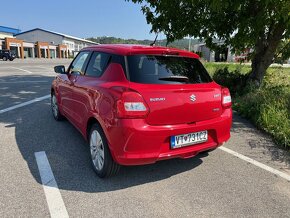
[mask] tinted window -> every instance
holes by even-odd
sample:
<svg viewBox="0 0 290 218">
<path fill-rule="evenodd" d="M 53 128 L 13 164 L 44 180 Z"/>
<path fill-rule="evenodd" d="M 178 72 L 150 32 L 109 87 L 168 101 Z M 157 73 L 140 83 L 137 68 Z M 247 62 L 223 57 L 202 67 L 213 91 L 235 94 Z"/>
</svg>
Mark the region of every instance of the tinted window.
<svg viewBox="0 0 290 218">
<path fill-rule="evenodd" d="M 86 64 L 85 64 L 88 58 L 89 54 L 89 52 L 80 52 L 74 60 L 72 64 L 71 65 L 70 69 L 70 73 L 77 73 L 77 72 L 81 74 L 83 74 L 84 70 Z"/>
<path fill-rule="evenodd" d="M 133 56 L 128 56 L 128 67 L 129 69 L 130 81 L 139 83 L 154 84 L 184 84 L 207 83 L 212 81 L 212 80 L 203 66 L 199 60 L 192 58 L 173 56 L 164 56 L 142 55 L 135 55 Z"/>
<path fill-rule="evenodd" d="M 104 53 L 94 52 L 91 58 L 86 71 L 86 75 L 90 76 L 99 77 L 102 75 L 108 65 L 110 61 L 111 57 L 109 54 Z"/>
<path fill-rule="evenodd" d="M 110 60 L 114 63 L 120 64 L 122 67 L 124 72 L 126 72 L 125 67 L 125 61 L 124 56 L 120 55 L 112 55 L 112 60 Z"/>
</svg>

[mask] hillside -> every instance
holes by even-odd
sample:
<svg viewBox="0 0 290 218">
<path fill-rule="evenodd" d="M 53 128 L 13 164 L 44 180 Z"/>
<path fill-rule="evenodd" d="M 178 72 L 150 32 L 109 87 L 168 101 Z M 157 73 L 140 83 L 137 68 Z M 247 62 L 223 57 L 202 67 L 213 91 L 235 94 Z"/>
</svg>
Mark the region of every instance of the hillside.
<svg viewBox="0 0 290 218">
<path fill-rule="evenodd" d="M 125 39 L 113 37 L 109 37 L 104 36 L 100 37 L 91 37 L 86 39 L 88 40 L 102 44 L 139 44 L 148 45 L 154 41 L 152 40 L 147 40 Z M 177 40 L 173 42 L 168 44 L 169 47 L 174 47 L 182 49 L 188 49 L 189 43 L 189 39 L 184 39 L 180 40 Z M 167 40 L 165 39 L 161 40 L 157 40 L 156 45 L 165 46 L 166 46 Z M 191 41 L 191 45 L 197 44 L 199 41 L 196 39 L 192 39 Z"/>
</svg>

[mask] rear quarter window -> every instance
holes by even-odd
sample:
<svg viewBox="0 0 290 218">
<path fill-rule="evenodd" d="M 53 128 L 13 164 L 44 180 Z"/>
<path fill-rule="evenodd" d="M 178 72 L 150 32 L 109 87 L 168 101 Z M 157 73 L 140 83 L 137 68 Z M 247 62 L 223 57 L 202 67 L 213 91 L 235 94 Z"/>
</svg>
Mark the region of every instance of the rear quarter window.
<svg viewBox="0 0 290 218">
<path fill-rule="evenodd" d="M 134 55 L 130 56 L 127 56 L 130 81 L 138 83 L 151 84 L 186 84 L 207 83 L 212 81 L 211 77 L 198 59 L 185 57 L 175 56 L 167 56 L 145 55 Z"/>
<path fill-rule="evenodd" d="M 90 60 L 90 61 L 86 70 L 86 74 L 84 75 L 89 76 L 96 77 L 100 77 L 106 69 L 110 61 L 111 57 L 111 55 L 106 53 L 98 52 L 94 52 Z"/>
</svg>

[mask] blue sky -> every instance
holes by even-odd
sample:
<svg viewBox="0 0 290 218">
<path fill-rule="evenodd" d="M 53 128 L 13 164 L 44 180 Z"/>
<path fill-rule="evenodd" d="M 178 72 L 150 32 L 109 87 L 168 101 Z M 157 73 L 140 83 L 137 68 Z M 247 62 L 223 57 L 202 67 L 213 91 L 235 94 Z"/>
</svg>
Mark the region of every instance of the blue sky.
<svg viewBox="0 0 290 218">
<path fill-rule="evenodd" d="M 17 1 L 13 0 L 1 1 L 0 25 L 16 28 L 19 28 L 23 31 L 29 30 L 37 27 L 66 34 L 83 38 L 85 37 L 98 36 L 112 36 L 124 38 L 147 39 L 154 39 L 155 35 L 149 34 L 151 26 L 147 24 L 146 19 L 141 10 L 141 5 L 123 0 L 48 0 L 44 1 L 36 0 L 21 0 Z"/>
</svg>

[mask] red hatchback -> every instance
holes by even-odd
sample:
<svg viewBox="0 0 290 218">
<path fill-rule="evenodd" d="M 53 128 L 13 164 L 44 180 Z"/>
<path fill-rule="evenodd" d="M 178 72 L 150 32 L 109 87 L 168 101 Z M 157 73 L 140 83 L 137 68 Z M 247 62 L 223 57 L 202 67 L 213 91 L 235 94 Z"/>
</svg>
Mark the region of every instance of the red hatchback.
<svg viewBox="0 0 290 218">
<path fill-rule="evenodd" d="M 186 51 L 163 47 L 131 45 L 99 45 L 86 48 L 80 51 L 67 70 L 62 66 L 55 66 L 55 72 L 60 74 L 53 81 L 51 91 L 51 104 L 53 115 L 56 120 L 66 117 L 82 134 L 89 142 L 93 168 L 100 177 L 106 177 L 116 173 L 121 165 L 132 165 L 149 164 L 161 160 L 172 158 L 191 158 L 200 152 L 213 149 L 220 145 L 229 139 L 232 120 L 231 97 L 228 89 L 220 86 L 213 81 L 199 60 L 198 55 Z"/>
</svg>

